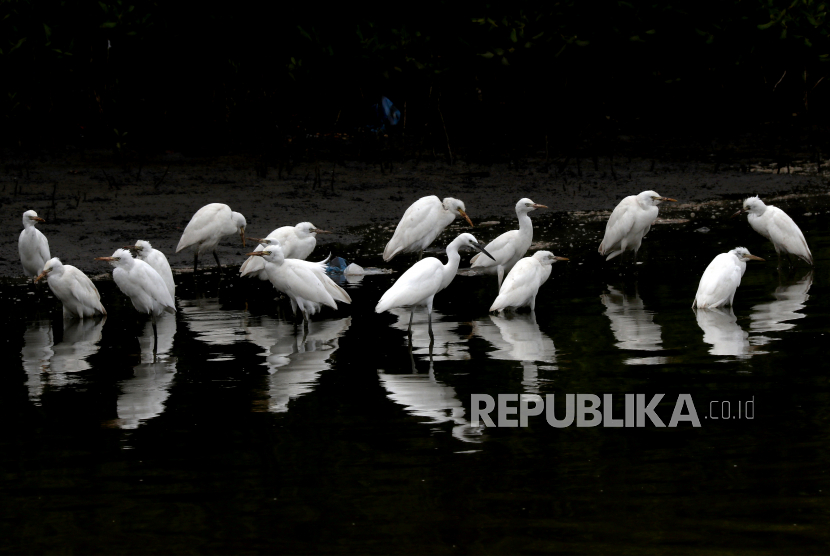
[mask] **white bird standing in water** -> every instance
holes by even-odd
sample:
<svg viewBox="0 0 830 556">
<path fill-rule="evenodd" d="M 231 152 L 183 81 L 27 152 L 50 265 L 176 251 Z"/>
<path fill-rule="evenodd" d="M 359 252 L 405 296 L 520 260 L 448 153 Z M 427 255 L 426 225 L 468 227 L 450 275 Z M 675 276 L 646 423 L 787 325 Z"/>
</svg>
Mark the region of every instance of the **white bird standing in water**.
<svg viewBox="0 0 830 556">
<path fill-rule="evenodd" d="M 245 243 L 245 228 L 247 224 L 244 216 L 237 212 L 232 211 L 228 205 L 217 203 L 211 203 L 199 209 L 193 216 L 184 231 L 176 249 L 176 254 L 189 246 L 194 246 L 194 274 L 197 267 L 199 255 L 212 252 L 218 266 L 221 271 L 221 265 L 215 249 L 222 237 L 239 233 L 244 247 Z"/>
<path fill-rule="evenodd" d="M 486 245 L 487 250 L 492 254 L 491 261 L 477 253 L 471 260 L 471 268 L 482 270 L 489 274 L 497 274 L 499 287 L 501 288 L 504 275 L 509 272 L 513 267 L 525 254 L 530 247 L 533 237 L 533 229 L 531 220 L 528 213 L 539 208 L 549 208 L 544 205 L 537 204 L 527 198 L 522 198 L 516 205 L 515 209 L 519 222 L 519 229 L 505 232 Z"/>
<path fill-rule="evenodd" d="M 610 260 L 628 250 L 633 250 L 635 260 L 643 238 L 648 232 L 658 216 L 658 206 L 662 201 L 678 202 L 674 199 L 661 196 L 653 191 L 650 190 L 626 197 L 617 205 L 612 213 L 606 226 L 605 234 L 598 250 L 601 255 L 607 255 L 606 260 Z"/>
<path fill-rule="evenodd" d="M 315 263 L 298 259 L 285 259 L 279 241 L 275 241 L 262 250 L 247 254 L 250 256 L 261 257 L 265 262 L 265 271 L 269 279 L 276 289 L 286 294 L 291 301 L 294 314 L 299 307 L 306 324 L 310 315 L 314 314 L 320 310 L 323 304 L 337 310 L 336 301 L 351 303 L 351 297 L 325 274 L 325 263 Z"/>
<path fill-rule="evenodd" d="M 35 278 L 35 282 L 45 278 L 52 292 L 62 302 L 64 318 L 84 318 L 107 314 L 100 300 L 100 295 L 94 284 L 82 271 L 71 265 L 65 265 L 56 257 L 47 261 L 44 265 L 41 273 Z"/>
<path fill-rule="evenodd" d="M 143 260 L 133 258 L 129 250 L 123 249 L 118 249 L 109 257 L 99 257 L 94 260 L 109 262 L 114 267 L 113 274 L 113 279 L 121 291 L 130 298 L 135 309 L 141 313 L 149 314 L 152 320 L 154 335 L 154 354 L 157 349 L 157 335 L 156 318 L 165 312 L 172 313 L 176 312 L 174 301 L 159 273 Z"/>
<path fill-rule="evenodd" d="M 746 248 L 738 247 L 728 252 L 717 255 L 708 266 L 702 275 L 692 307 L 700 309 L 715 308 L 731 305 L 737 288 L 746 269 L 746 261 L 751 260 L 763 261 L 764 259 L 750 254 Z"/>
<path fill-rule="evenodd" d="M 24 228 L 20 235 L 18 244 L 20 259 L 27 277 L 33 278 L 39 275 L 43 269 L 46 263 L 51 257 L 47 238 L 35 226 L 35 222 L 45 222 L 45 220 L 37 216 L 37 213 L 33 210 L 24 211 L 22 220 Z"/>
<path fill-rule="evenodd" d="M 263 239 L 249 238 L 259 243 L 254 252 L 262 251 L 268 245 L 278 241 L 285 259 L 298 259 L 305 260 L 312 252 L 316 245 L 316 234 L 329 234 L 333 232 L 316 228 L 311 222 L 303 222 L 293 226 L 286 226 L 275 229 Z M 257 277 L 262 280 L 268 280 L 267 274 L 264 270 L 265 266 L 263 259 L 256 257 L 249 257 L 240 267 L 240 276 Z"/>
<path fill-rule="evenodd" d="M 410 315 L 408 332 L 411 334 L 412 317 L 416 306 L 426 306 L 429 320 L 429 336 L 433 339 L 431 316 L 434 296 L 448 286 L 456 275 L 460 261 L 459 249 L 469 246 L 492 258 L 489 252 L 478 243 L 473 235 L 468 233 L 462 233 L 447 246 L 448 263 L 444 264 L 438 259 L 434 257 L 430 257 L 419 260 L 402 275 L 382 296 L 375 309 L 378 313 L 397 307 L 412 307 Z"/>
<path fill-rule="evenodd" d="M 448 196 L 442 201 L 435 195 L 420 198 L 408 207 L 397 226 L 392 238 L 385 247 L 383 255 L 384 261 L 391 261 L 397 254 L 411 252 L 423 252 L 456 218 L 463 217 L 473 227 L 472 222 L 466 213 L 465 205 L 462 201 Z"/>
<path fill-rule="evenodd" d="M 757 196 L 746 198 L 741 209 L 732 216 L 735 217 L 748 212 L 748 222 L 755 231 L 772 242 L 780 262 L 781 254 L 792 255 L 800 258 L 809 264 L 813 265 L 813 257 L 802 232 L 796 223 L 781 209 L 772 205 L 767 205 Z"/>
<path fill-rule="evenodd" d="M 491 312 L 497 312 L 509 308 L 517 308 L 530 305 L 531 312 L 535 310 L 535 301 L 539 288 L 549 279 L 552 269 L 552 264 L 558 261 L 568 261 L 565 257 L 556 256 L 549 251 L 538 251 L 533 256 L 523 258 L 514 266 L 505 279 L 495 300 L 489 310 Z"/>
<path fill-rule="evenodd" d="M 166 256 L 160 251 L 152 247 L 148 241 L 142 240 L 138 240 L 134 246 L 123 247 L 135 253 L 136 258 L 144 261 L 150 265 L 163 279 L 172 299 L 175 300 L 175 284 L 172 271 Z"/>
</svg>

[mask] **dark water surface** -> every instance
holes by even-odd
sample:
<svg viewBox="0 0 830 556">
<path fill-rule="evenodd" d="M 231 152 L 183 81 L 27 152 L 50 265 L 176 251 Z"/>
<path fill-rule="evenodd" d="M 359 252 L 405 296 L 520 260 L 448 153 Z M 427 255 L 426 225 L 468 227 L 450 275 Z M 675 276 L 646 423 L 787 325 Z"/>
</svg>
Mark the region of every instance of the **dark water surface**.
<svg viewBox="0 0 830 556">
<path fill-rule="evenodd" d="M 43 287 L 6 283 L 0 301 L 6 321 L 3 337 L 0 550 L 4 553 L 653 553 L 826 553 L 830 547 L 830 406 L 828 268 L 830 237 L 826 207 L 819 203 L 795 209 L 818 263 L 780 275 L 771 245 L 740 222 L 716 219 L 657 226 L 645 240 L 640 265 L 604 264 L 595 252 L 604 222 L 565 215 L 537 219 L 536 240 L 555 241 L 552 250 L 573 260 L 557 264 L 539 295 L 535 315 L 489 316 L 486 311 L 498 291 L 494 276 L 460 276 L 436 299 L 431 363 L 425 313 L 416 314 L 411 359 L 406 340 L 407 313 L 375 315 L 374 304 L 396 276 L 378 274 L 346 286 L 355 303 L 316 316 L 305 339 L 267 282 L 220 280 L 216 274 L 178 276 L 178 313 L 159 322 L 159 358 L 151 357 L 152 330 L 108 280 L 98 283 L 109 315 L 105 322 L 62 322 L 59 305 Z M 624 394 L 666 394 L 657 412 L 667 423 L 679 393 L 692 395 L 702 427 L 681 423 L 675 428 L 552 428 L 542 416 L 531 417 L 527 428 L 483 428 L 470 425 L 471 394 L 555 394 L 561 412 L 564 394 L 613 394 L 615 417 L 624 413 Z M 712 257 L 741 244 L 770 262 L 750 263 L 732 311 L 695 314 L 690 308 L 700 275 Z M 378 253 L 389 232 L 373 228 L 360 252 L 350 254 L 365 266 L 381 266 Z M 754 418 L 708 419 L 728 401 L 732 413 L 754 399 Z M 488 240 L 505 227 L 475 229 L 478 239 Z M 413 261 L 405 258 L 391 266 L 400 271 Z"/>
</svg>

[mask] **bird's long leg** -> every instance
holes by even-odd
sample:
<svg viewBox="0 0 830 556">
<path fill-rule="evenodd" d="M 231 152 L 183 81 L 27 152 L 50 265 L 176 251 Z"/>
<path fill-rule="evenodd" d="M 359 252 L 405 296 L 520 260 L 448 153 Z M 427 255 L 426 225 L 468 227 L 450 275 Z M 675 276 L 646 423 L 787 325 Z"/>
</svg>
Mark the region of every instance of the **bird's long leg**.
<svg viewBox="0 0 830 556">
<path fill-rule="evenodd" d="M 504 273 L 504 269 L 503 265 L 498 265 L 497 269 L 498 281 L 499 290 L 501 289 Z"/>
<path fill-rule="evenodd" d="M 157 333 L 157 328 L 156 319 L 155 315 L 151 313 L 151 318 L 154 336 L 153 352 L 154 358 L 154 360 L 157 353 L 157 340 L 158 342 Z"/>
<path fill-rule="evenodd" d="M 411 345 L 411 340 L 412 334 L 411 330 L 412 322 L 414 314 L 415 307 L 413 306 L 411 310 L 408 329 L 407 330 L 408 335 L 410 339 L 410 343 Z"/>
<path fill-rule="evenodd" d="M 193 270 L 194 274 L 196 273 L 198 264 L 198 249 L 194 250 L 194 266 Z"/>
<path fill-rule="evenodd" d="M 221 273 L 222 269 L 223 270 L 220 262 L 218 256 L 217 252 L 214 249 L 213 253 L 219 272 Z"/>
<path fill-rule="evenodd" d="M 429 345 L 431 350 L 434 343 L 434 337 L 431 322 L 431 308 L 432 307 L 428 308 L 428 330 L 430 339 L 430 343 Z"/>
<path fill-rule="evenodd" d="M 417 371 L 415 364 L 413 352 L 412 337 L 410 332 L 409 336 L 408 347 L 408 351 L 410 358 L 411 367 L 412 373 L 416 373 Z"/>
<path fill-rule="evenodd" d="M 423 258 L 424 254 L 424 250 L 421 250 L 420 253 L 418 260 L 420 261 Z"/>
</svg>

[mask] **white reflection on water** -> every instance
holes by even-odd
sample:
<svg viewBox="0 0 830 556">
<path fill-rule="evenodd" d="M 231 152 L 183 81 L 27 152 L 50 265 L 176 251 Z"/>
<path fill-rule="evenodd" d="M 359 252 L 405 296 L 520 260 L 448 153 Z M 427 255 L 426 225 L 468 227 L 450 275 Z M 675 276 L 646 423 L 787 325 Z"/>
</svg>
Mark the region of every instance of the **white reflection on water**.
<svg viewBox="0 0 830 556">
<path fill-rule="evenodd" d="M 381 369 L 378 370 L 381 385 L 387 390 L 389 399 L 403 406 L 407 412 L 415 416 L 429 419 L 426 424 L 454 423 L 451 434 L 460 441 L 476 443 L 481 441 L 482 427 L 473 427 L 465 417 L 465 410 L 454 388 L 443 384 L 435 378 L 432 360 L 430 360 L 429 372 L 425 374 L 416 372 L 403 374 L 390 374 Z"/>
<path fill-rule="evenodd" d="M 601 300 L 606 308 L 606 316 L 610 319 L 612 332 L 617 340 L 616 347 L 626 350 L 653 351 L 662 351 L 661 326 L 653 322 L 654 313 L 645 309 L 643 301 L 637 292 L 631 297 L 609 285 L 607 285 L 608 292 L 601 295 Z M 625 364 L 666 364 L 669 358 L 657 356 L 626 359 Z"/>
<path fill-rule="evenodd" d="M 473 332 L 494 346 L 497 350 L 486 353 L 489 358 L 500 360 L 521 361 L 523 369 L 523 384 L 526 393 L 539 393 L 538 362 L 548 363 L 540 368 L 547 370 L 556 370 L 556 350 L 552 339 L 541 331 L 535 319 L 535 313 L 526 314 L 490 315 L 485 319 L 476 320 L 473 324 Z"/>
<path fill-rule="evenodd" d="M 165 402 L 169 396 L 169 389 L 176 372 L 176 359 L 169 356 L 176 331 L 176 316 L 172 314 L 165 314 L 157 319 L 158 344 L 156 357 L 153 353 L 153 333 L 152 324 L 149 319 L 139 340 L 141 351 L 141 363 L 134 367 L 134 376 L 119 383 L 121 391 L 117 401 L 117 409 L 118 419 L 115 424 L 122 429 L 135 429 L 143 422 L 159 415 L 164 411 Z"/>
<path fill-rule="evenodd" d="M 24 335 L 24 345 L 21 351 L 24 369 L 27 374 L 27 386 L 30 400 L 38 406 L 45 386 L 60 387 L 81 381 L 75 374 L 90 368 L 87 358 L 99 350 L 98 342 L 101 338 L 103 325 L 107 321 L 106 317 L 98 319 L 64 319 L 63 324 L 63 340 L 54 345 L 54 335 L 50 320 L 35 321 L 29 324 Z"/>
<path fill-rule="evenodd" d="M 813 272 L 811 270 L 800 279 L 789 283 L 781 283 L 774 293 L 775 301 L 757 304 L 753 307 L 750 316 L 750 331 L 761 333 L 786 331 L 796 326 L 791 321 L 800 319 L 806 316 L 798 311 L 803 309 L 809 297 L 808 293 L 813 279 Z M 774 339 L 764 336 L 753 336 L 753 344 L 760 345 L 766 344 Z"/>
<path fill-rule="evenodd" d="M 467 343 L 469 336 L 461 336 L 455 331 L 458 327 L 459 322 L 442 322 L 443 317 L 441 313 L 433 309 L 432 314 L 432 326 L 434 337 L 434 346 L 432 352 L 435 361 L 450 360 L 470 360 Z M 430 340 L 428 330 L 428 315 L 425 308 L 417 307 L 412 320 L 412 336 L 413 354 L 424 356 L 429 355 L 429 348 Z M 409 326 L 410 309 L 402 308 L 392 308 L 388 312 L 398 317 L 398 321 L 391 326 L 406 333 Z"/>
<path fill-rule="evenodd" d="M 209 345 L 220 346 L 232 345 L 242 340 L 245 333 L 242 324 L 248 313 L 240 310 L 227 310 L 222 308 L 218 298 L 202 298 L 191 300 L 181 300 L 179 310 L 195 338 Z M 207 361 L 218 361 L 233 360 L 232 355 L 224 353 L 211 353 L 212 357 Z"/>
<path fill-rule="evenodd" d="M 725 355 L 743 357 L 748 357 L 750 352 L 754 350 L 749 341 L 749 334 L 737 324 L 737 319 L 731 307 L 726 308 L 702 309 L 695 310 L 698 325 L 704 331 L 703 341 L 711 345 L 709 353 L 713 355 Z"/>
<path fill-rule="evenodd" d="M 290 401 L 312 391 L 321 372 L 331 367 L 330 358 L 339 346 L 339 339 L 349 327 L 352 318 L 333 319 L 309 322 L 308 331 L 304 338 L 302 328 L 268 316 L 249 316 L 243 322 L 246 338 L 263 349 L 264 363 L 269 370 L 267 398 L 258 409 L 274 412 L 286 412 Z"/>
</svg>

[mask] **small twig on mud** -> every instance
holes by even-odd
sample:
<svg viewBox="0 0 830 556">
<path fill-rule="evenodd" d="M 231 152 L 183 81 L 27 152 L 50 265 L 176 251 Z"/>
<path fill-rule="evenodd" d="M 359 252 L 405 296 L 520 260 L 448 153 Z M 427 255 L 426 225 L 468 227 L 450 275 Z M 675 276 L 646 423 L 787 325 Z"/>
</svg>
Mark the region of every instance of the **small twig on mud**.
<svg viewBox="0 0 830 556">
<path fill-rule="evenodd" d="M 773 88 L 773 92 L 775 92 L 775 90 L 784 78 L 787 72 L 786 73 L 786 69 L 778 81 Z"/>
<path fill-rule="evenodd" d="M 154 186 L 157 190 L 166 177 L 168 173 L 169 169 L 169 164 L 165 169 L 164 173 L 163 174 L 160 178 L 154 178 Z"/>
</svg>

